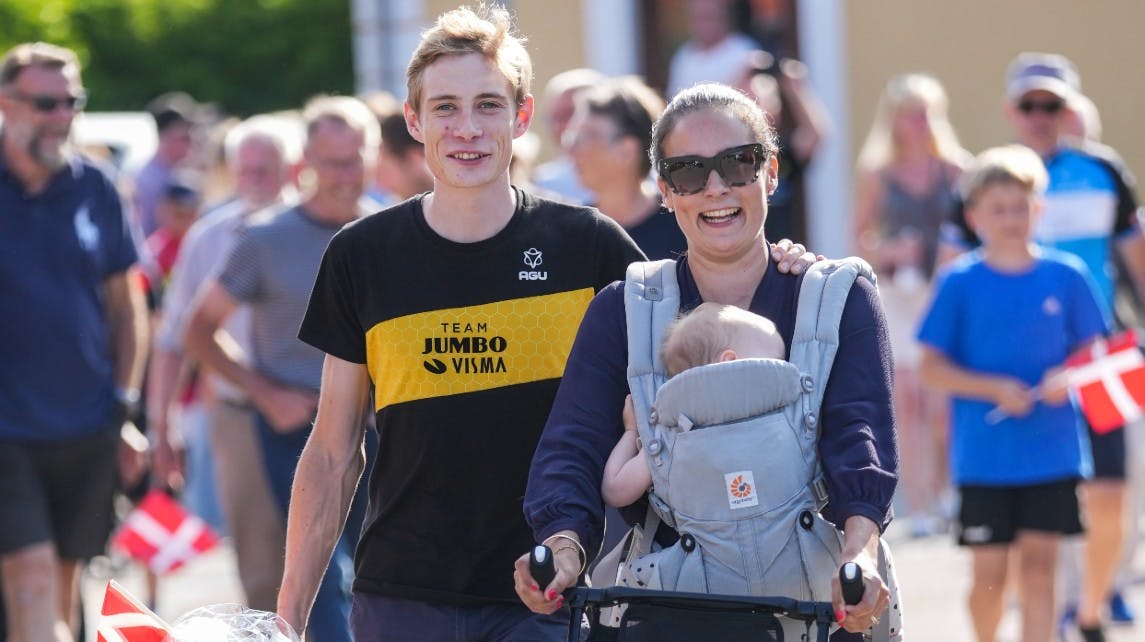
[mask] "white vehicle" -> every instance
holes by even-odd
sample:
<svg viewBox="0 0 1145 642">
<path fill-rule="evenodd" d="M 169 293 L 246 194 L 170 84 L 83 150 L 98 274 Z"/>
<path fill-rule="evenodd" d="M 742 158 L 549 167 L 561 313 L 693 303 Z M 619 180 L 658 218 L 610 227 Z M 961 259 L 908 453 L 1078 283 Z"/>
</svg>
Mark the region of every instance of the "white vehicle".
<svg viewBox="0 0 1145 642">
<path fill-rule="evenodd" d="M 76 144 L 92 156 L 98 158 L 104 157 L 119 174 L 133 175 L 153 156 L 157 147 L 157 134 L 154 121 L 148 112 L 83 112 L 77 116 L 73 124 L 73 138 Z"/>
</svg>

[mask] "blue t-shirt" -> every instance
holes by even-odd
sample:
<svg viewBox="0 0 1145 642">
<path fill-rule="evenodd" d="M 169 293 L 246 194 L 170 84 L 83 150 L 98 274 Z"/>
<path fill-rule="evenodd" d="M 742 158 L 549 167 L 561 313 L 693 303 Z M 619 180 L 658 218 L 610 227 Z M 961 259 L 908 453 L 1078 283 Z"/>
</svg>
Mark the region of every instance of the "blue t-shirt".
<svg viewBox="0 0 1145 642">
<path fill-rule="evenodd" d="M 978 250 L 960 258 L 939 279 L 933 301 L 918 332 L 918 340 L 949 358 L 955 365 L 975 372 L 1011 376 L 1031 386 L 1039 384 L 1047 370 L 1062 364 L 1071 351 L 1083 343 L 1107 331 L 1109 323 L 1096 295 L 1096 288 L 1084 265 L 1074 256 L 1046 248 L 1030 268 L 1020 273 L 1002 273 L 986 264 Z M 1039 402 L 1025 417 L 1008 417 L 993 425 L 987 423 L 986 414 L 995 406 L 991 401 L 954 396 L 952 402 L 950 453 L 952 474 L 957 484 L 1004 486 L 1038 484 L 1090 475 L 1092 466 L 1087 437 L 1078 413 L 1072 404 L 1053 406 Z"/>
<path fill-rule="evenodd" d="M 104 283 L 108 277 L 123 272 L 138 259 L 118 192 L 103 172 L 84 160 L 76 159 L 55 175 L 41 193 L 28 196 L 22 183 L 8 169 L 0 153 L 0 301 L 4 302 L 4 313 L 0 315 L 0 433 L 0 439 L 24 441 L 67 439 L 109 428 L 115 405 L 114 356 L 104 297 Z"/>
</svg>

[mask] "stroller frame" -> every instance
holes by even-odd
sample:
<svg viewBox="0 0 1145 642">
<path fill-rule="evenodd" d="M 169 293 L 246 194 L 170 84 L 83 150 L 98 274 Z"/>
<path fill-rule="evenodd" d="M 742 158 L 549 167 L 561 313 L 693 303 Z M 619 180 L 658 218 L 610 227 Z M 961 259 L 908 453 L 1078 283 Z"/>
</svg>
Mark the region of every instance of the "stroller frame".
<svg viewBox="0 0 1145 642">
<path fill-rule="evenodd" d="M 592 588 L 588 587 L 577 587 L 564 593 L 571 612 L 568 641 L 575 642 L 580 640 L 582 616 L 588 613 L 590 626 L 600 626 L 597 618 L 600 608 L 625 604 L 650 604 L 716 612 L 765 613 L 803 621 L 808 623 L 815 622 L 818 642 L 828 642 L 831 625 L 835 620 L 834 608 L 831 602 L 802 601 L 784 597 L 754 596 L 738 596 L 653 590 L 623 587 Z"/>
</svg>

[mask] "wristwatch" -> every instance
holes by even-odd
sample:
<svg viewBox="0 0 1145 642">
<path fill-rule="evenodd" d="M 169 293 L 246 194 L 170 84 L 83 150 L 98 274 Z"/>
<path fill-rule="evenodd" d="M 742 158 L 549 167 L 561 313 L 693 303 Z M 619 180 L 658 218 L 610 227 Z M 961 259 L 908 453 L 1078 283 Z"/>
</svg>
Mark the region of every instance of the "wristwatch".
<svg viewBox="0 0 1145 642">
<path fill-rule="evenodd" d="M 126 421 L 133 420 L 138 414 L 140 398 L 140 394 L 138 390 L 133 390 L 120 387 L 116 387 L 115 392 L 115 415 L 116 423 L 121 424 Z"/>
</svg>

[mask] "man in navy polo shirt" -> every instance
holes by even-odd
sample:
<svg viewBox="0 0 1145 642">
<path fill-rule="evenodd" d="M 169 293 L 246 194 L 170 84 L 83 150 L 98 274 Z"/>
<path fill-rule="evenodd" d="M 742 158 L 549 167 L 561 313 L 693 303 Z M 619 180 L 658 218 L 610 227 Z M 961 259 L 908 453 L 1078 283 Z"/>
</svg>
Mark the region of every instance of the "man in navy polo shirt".
<svg viewBox="0 0 1145 642">
<path fill-rule="evenodd" d="M 26 43 L 11 49 L 0 61 L 0 297 L 0 476 L 0 571 L 10 637 L 26 641 L 71 640 L 79 573 L 84 561 L 102 552 L 110 533 L 120 431 L 139 393 L 146 335 L 146 314 L 141 291 L 127 277 L 137 257 L 117 190 L 99 169 L 73 153 L 69 142 L 72 120 L 85 101 L 78 60 L 72 51 L 44 43 Z"/>
</svg>

